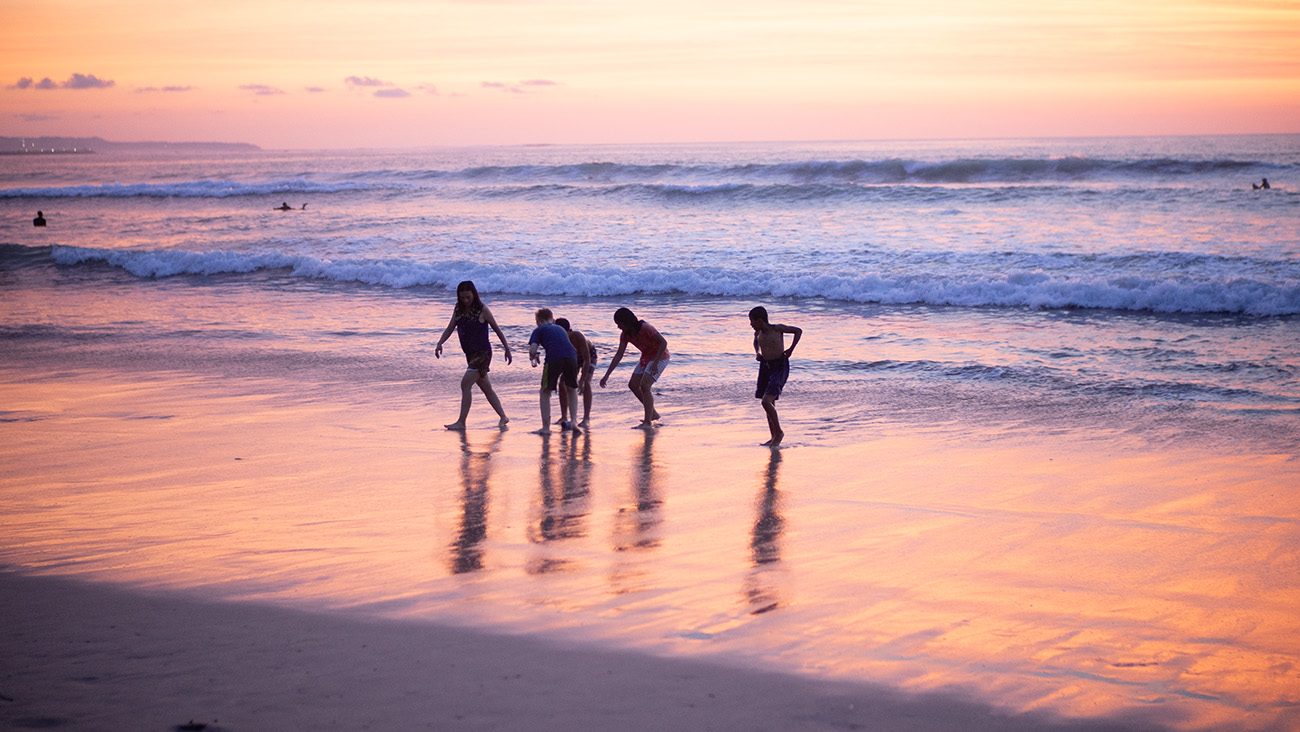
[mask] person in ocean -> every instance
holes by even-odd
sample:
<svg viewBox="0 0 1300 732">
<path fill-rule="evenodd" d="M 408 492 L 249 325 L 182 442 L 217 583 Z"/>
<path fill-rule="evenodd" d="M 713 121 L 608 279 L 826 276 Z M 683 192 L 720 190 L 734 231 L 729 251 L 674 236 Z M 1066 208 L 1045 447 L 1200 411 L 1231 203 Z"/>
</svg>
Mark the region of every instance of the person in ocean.
<svg viewBox="0 0 1300 732">
<path fill-rule="evenodd" d="M 619 347 L 599 384 L 604 389 L 611 374 L 620 362 L 629 343 L 635 346 L 642 355 L 628 383 L 629 388 L 642 404 L 644 408 L 644 420 L 636 427 L 644 429 L 653 429 L 653 422 L 661 417 L 655 409 L 652 388 L 660 377 L 670 358 L 666 340 L 656 329 L 644 320 L 639 320 L 629 308 L 621 307 L 614 313 L 614 321 L 621 331 Z"/>
<path fill-rule="evenodd" d="M 37 214 L 33 221 L 33 225 L 37 227 L 45 227 L 47 224 L 47 222 L 43 215 L 43 212 L 38 210 Z"/>
<path fill-rule="evenodd" d="M 750 324 L 754 331 L 754 349 L 760 365 L 754 398 L 760 399 L 767 418 L 771 436 L 769 441 L 761 444 L 774 448 L 778 447 L 783 439 L 784 433 L 780 426 L 775 403 L 780 396 L 789 374 L 789 359 L 802 334 L 802 328 L 769 322 L 769 314 L 763 306 L 756 306 L 749 313 Z M 784 344 L 784 334 L 792 334 L 793 338 L 788 349 Z"/>
<path fill-rule="evenodd" d="M 464 430 L 472 399 L 472 388 L 476 383 L 499 417 L 499 427 L 504 429 L 509 420 L 489 380 L 488 374 L 492 355 L 492 349 L 488 334 L 489 327 L 496 333 L 503 347 L 506 364 L 512 363 L 512 353 L 504 334 L 480 296 L 472 281 L 463 281 L 457 285 L 457 300 L 450 321 L 440 338 L 435 349 L 435 357 L 441 358 L 443 344 L 449 337 L 453 329 L 457 331 L 461 346 L 467 361 L 467 369 L 461 381 L 462 397 L 458 421 L 444 426 L 450 430 Z"/>
<path fill-rule="evenodd" d="M 293 210 L 286 202 L 282 202 L 282 205 L 272 210 L 286 211 Z"/>
<path fill-rule="evenodd" d="M 583 420 L 577 424 L 584 429 L 588 428 L 592 401 L 592 391 L 591 386 L 596 358 L 596 347 L 582 332 L 572 329 L 569 320 L 560 317 L 554 322 L 566 331 L 578 355 L 579 365 L 579 390 L 582 396 L 583 406 Z M 562 385 L 560 402 L 561 410 L 561 425 L 571 419 L 576 421 L 576 415 L 568 416 L 568 400 L 564 392 L 567 386 Z"/>
<path fill-rule="evenodd" d="M 578 383 L 577 379 L 579 366 L 578 352 L 571 342 L 567 331 L 555 323 L 552 311 L 545 307 L 536 311 L 535 318 L 537 326 L 529 338 L 530 362 L 535 368 L 539 362 L 539 349 L 545 349 L 545 360 L 541 379 L 540 400 L 541 428 L 534 433 L 544 435 L 550 434 L 550 394 L 556 390 L 558 384 L 563 383 L 566 388 L 561 391 L 561 399 L 567 399 L 570 414 L 576 416 Z M 563 422 L 562 430 L 572 430 L 576 434 L 580 434 L 582 430 L 568 422 Z"/>
<path fill-rule="evenodd" d="M 1266 177 L 1262 179 L 1261 184 L 1256 184 L 1252 183 L 1252 188 L 1255 190 L 1267 190 L 1271 188 L 1271 187 Z"/>
</svg>

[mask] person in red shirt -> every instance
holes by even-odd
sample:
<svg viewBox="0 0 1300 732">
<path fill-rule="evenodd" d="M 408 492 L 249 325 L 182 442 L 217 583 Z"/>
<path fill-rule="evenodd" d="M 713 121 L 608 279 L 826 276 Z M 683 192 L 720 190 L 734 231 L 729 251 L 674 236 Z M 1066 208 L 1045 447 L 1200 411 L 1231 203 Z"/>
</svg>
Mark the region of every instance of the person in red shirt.
<svg viewBox="0 0 1300 732">
<path fill-rule="evenodd" d="M 628 387 L 644 406 L 644 419 L 637 427 L 643 429 L 653 429 L 653 422 L 661 417 L 655 409 L 652 388 L 660 377 L 670 358 L 666 340 L 655 328 L 645 321 L 638 319 L 630 309 L 623 307 L 614 312 L 614 321 L 621 331 L 619 347 L 599 384 L 604 389 L 611 374 L 620 362 L 629 343 L 635 346 L 641 353 L 640 359 L 628 383 Z"/>
</svg>

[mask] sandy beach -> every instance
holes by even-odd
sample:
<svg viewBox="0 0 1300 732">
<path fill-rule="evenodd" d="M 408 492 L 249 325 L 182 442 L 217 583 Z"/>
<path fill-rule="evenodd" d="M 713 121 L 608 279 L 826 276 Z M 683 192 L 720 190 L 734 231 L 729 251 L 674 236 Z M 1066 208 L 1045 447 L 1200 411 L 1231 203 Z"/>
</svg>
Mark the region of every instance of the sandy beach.
<svg viewBox="0 0 1300 732">
<path fill-rule="evenodd" d="M 626 389 L 601 393 L 593 428 L 584 437 L 532 435 L 535 371 L 501 368 L 498 387 L 517 420 L 503 433 L 480 399 L 465 435 L 440 429 L 455 407 L 456 362 L 439 361 L 428 380 L 376 379 L 360 388 L 301 390 L 303 374 L 227 377 L 146 369 L 103 372 L 90 352 L 82 365 L 42 377 L 15 356 L 4 386 L 3 623 L 0 718 L 10 729 L 169 729 L 192 720 L 225 729 L 850 729 L 913 730 L 1149 729 L 1284 730 L 1295 723 L 1296 578 L 1293 574 L 1296 466 L 1287 456 L 1138 449 L 1121 441 L 950 434 L 896 423 L 851 440 L 808 441 L 816 421 L 796 399 L 787 403 L 791 447 L 775 452 L 758 447 L 766 426 L 751 402 L 694 402 L 665 387 L 663 427 L 653 434 L 627 428 L 636 415 Z"/>
</svg>

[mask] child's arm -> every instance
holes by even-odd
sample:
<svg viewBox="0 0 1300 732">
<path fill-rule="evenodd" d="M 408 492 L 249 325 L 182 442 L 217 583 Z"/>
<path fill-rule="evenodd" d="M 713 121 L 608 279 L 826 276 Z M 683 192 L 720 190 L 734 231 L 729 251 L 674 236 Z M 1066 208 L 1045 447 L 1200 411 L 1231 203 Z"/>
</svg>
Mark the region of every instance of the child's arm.
<svg viewBox="0 0 1300 732">
<path fill-rule="evenodd" d="M 495 320 L 488 308 L 484 306 L 482 312 L 482 316 L 496 334 L 503 345 L 505 359 L 507 364 L 512 363 L 512 353 L 509 345 L 503 332 Z"/>
<path fill-rule="evenodd" d="M 576 336 L 577 342 L 573 344 L 578 354 L 580 373 L 585 371 L 591 364 L 590 347 L 584 335 L 575 331 L 573 335 Z"/>
<path fill-rule="evenodd" d="M 793 338 L 790 347 L 784 351 L 784 357 L 789 358 L 792 354 L 794 349 L 800 340 L 802 333 L 802 329 L 794 326 L 780 325 L 776 326 L 782 333 L 789 333 L 793 334 Z"/>
<path fill-rule="evenodd" d="M 435 348 L 435 358 L 440 358 L 442 352 L 443 344 L 449 337 L 452 331 L 454 330 L 456 318 L 454 312 L 446 328 L 442 334 Z"/>
<path fill-rule="evenodd" d="M 626 338 L 621 338 L 619 347 L 612 359 L 605 374 L 600 381 L 599 385 L 604 388 L 610 375 L 620 362 L 628 345 Z"/>
</svg>

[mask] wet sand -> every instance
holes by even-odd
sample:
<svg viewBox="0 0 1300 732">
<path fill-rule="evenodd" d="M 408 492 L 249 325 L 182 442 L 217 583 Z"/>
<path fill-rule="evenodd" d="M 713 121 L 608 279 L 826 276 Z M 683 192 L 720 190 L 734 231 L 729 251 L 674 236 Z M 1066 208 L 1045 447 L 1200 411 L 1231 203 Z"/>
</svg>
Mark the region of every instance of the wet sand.
<svg viewBox="0 0 1300 732">
<path fill-rule="evenodd" d="M 1086 732 L 1144 727 L 1061 720 L 1042 714 L 1016 715 L 949 694 L 910 694 L 866 684 L 831 683 L 788 675 L 551 643 L 536 638 L 495 635 L 416 622 L 367 621 L 246 604 L 203 603 L 173 596 L 130 593 L 100 585 L 0 573 L 0 603 L 5 617 L 0 722 L 6 729 L 169 730 L 193 723 L 215 730 L 605 730 L 982 730 Z"/>
<path fill-rule="evenodd" d="M 599 395 L 595 427 L 585 436 L 537 437 L 533 372 L 502 373 L 497 384 L 515 421 L 503 434 L 480 399 L 465 435 L 441 430 L 456 408 L 455 365 L 443 363 L 432 379 L 304 388 L 274 375 L 231 379 L 157 370 L 9 370 L 0 390 L 4 403 L 0 621 L 5 623 L 0 718 L 9 728 L 168 729 L 192 719 L 228 729 L 843 729 L 919 730 L 1046 729 L 1113 729 L 1289 729 L 1299 723 L 1300 609 L 1300 473 L 1290 455 L 1135 444 L 1116 437 L 1044 432 L 1016 436 L 885 423 L 844 435 L 806 402 L 783 400 L 789 447 L 776 453 L 756 446 L 767 436 L 760 409 L 746 401 L 686 399 L 665 380 L 664 425 L 656 434 L 633 430 L 635 403 L 622 388 Z"/>
</svg>

